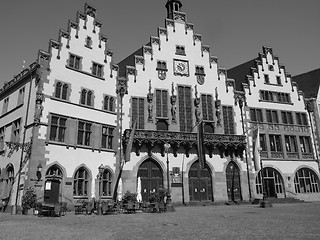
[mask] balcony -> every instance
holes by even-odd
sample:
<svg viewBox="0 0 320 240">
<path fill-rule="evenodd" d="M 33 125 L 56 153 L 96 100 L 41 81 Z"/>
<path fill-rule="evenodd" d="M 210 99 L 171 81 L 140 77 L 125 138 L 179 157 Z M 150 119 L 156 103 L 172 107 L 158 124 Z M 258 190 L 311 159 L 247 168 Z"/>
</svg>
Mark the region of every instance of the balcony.
<svg viewBox="0 0 320 240">
<path fill-rule="evenodd" d="M 174 156 L 176 157 L 178 152 L 184 151 L 184 152 L 188 158 L 190 151 L 194 148 L 195 153 L 197 150 L 197 133 L 179 132 L 164 131 L 144 130 L 136 130 L 133 139 L 132 150 L 135 150 L 137 156 L 139 156 L 142 147 L 146 145 L 149 157 L 153 151 L 157 151 L 156 149 L 160 150 L 161 155 L 165 157 L 164 144 L 166 143 L 170 143 Z M 211 159 L 214 151 L 217 149 L 221 157 L 228 156 L 242 156 L 243 152 L 246 147 L 246 140 L 244 135 L 211 134 L 204 134 L 204 143 L 207 153 Z M 131 129 L 125 129 L 123 137 L 123 144 L 125 150 L 130 137 Z"/>
</svg>

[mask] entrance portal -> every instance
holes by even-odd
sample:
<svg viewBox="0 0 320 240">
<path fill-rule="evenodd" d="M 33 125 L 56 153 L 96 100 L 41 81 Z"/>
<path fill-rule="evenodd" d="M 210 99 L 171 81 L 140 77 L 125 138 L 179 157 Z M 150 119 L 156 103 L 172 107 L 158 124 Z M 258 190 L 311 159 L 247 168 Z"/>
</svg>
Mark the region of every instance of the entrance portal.
<svg viewBox="0 0 320 240">
<path fill-rule="evenodd" d="M 142 201 L 149 201 L 149 199 L 152 193 L 157 192 L 160 187 L 163 187 L 163 174 L 161 169 L 159 165 L 152 159 L 148 159 L 141 164 L 139 168 L 137 178 L 140 177 L 141 179 L 141 189 Z"/>
<path fill-rule="evenodd" d="M 44 202 L 53 204 L 59 202 L 60 190 L 60 184 L 62 177 L 62 172 L 60 168 L 56 165 L 52 165 L 48 170 L 46 174 L 46 177 L 44 189 Z"/>
<path fill-rule="evenodd" d="M 241 192 L 240 173 L 238 166 L 233 162 L 230 162 L 227 167 L 226 170 L 227 191 L 228 195 L 228 200 L 231 201 L 241 201 L 242 199 Z"/>
<path fill-rule="evenodd" d="M 263 188 L 266 193 L 267 193 L 267 197 L 277 197 L 278 194 L 283 194 L 284 192 L 284 188 L 283 179 L 278 171 L 273 168 L 269 167 L 265 167 L 267 168 L 263 168 L 263 173 L 264 183 L 262 187 L 262 180 L 261 169 L 259 172 L 256 178 L 256 190 L 258 194 L 263 194 Z"/>
<path fill-rule="evenodd" d="M 195 161 L 197 162 L 193 163 L 189 171 L 189 189 L 190 201 L 211 201 L 213 200 L 212 191 L 212 181 L 211 174 L 207 166 L 203 169 L 199 169 L 199 161 Z"/>
</svg>

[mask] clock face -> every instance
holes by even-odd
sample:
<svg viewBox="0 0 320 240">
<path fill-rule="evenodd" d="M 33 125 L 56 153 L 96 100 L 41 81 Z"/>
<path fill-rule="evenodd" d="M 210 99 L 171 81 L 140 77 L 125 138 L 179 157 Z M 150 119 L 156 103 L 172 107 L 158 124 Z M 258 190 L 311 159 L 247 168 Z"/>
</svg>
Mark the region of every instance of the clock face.
<svg viewBox="0 0 320 240">
<path fill-rule="evenodd" d="M 188 76 L 189 74 L 188 62 L 187 61 L 175 60 L 174 61 L 174 71 L 175 75 L 184 75 Z"/>
</svg>

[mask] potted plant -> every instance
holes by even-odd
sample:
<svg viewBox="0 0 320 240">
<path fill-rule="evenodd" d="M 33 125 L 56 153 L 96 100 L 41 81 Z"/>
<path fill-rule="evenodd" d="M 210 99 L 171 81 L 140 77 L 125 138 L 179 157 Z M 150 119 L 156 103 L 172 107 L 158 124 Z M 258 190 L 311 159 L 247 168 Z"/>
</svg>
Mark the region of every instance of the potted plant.
<svg viewBox="0 0 320 240">
<path fill-rule="evenodd" d="M 31 186 L 29 187 L 28 187 L 26 191 L 22 197 L 22 213 L 26 215 L 27 215 L 30 209 L 34 209 L 36 204 L 37 198 L 36 193 L 33 187 Z"/>
</svg>

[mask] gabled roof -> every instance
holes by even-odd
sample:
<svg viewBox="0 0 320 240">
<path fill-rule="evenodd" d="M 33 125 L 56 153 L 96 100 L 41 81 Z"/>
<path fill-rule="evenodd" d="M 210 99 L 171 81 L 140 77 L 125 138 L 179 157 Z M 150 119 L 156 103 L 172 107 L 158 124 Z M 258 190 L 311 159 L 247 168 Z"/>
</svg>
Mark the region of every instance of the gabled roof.
<svg viewBox="0 0 320 240">
<path fill-rule="evenodd" d="M 304 93 L 306 98 L 317 98 L 320 86 L 320 68 L 315 70 L 292 77 L 292 80 L 297 83 L 298 83 L 299 90 L 302 90 Z"/>
<path fill-rule="evenodd" d="M 251 68 L 256 68 L 256 61 L 258 58 L 258 57 L 251 60 L 240 65 L 239 65 L 227 70 L 227 77 L 235 80 L 236 91 L 237 90 L 242 91 L 242 83 L 247 83 L 247 75 L 251 75 Z"/>
</svg>

